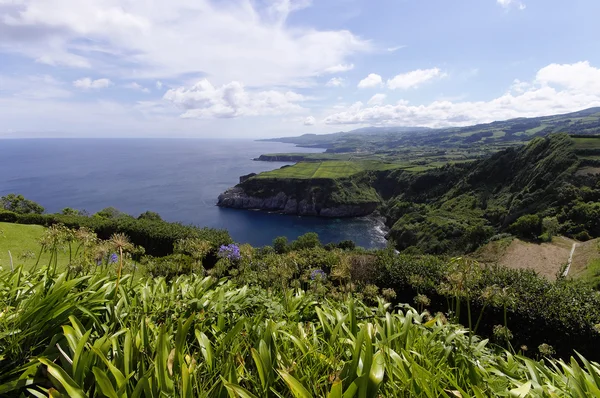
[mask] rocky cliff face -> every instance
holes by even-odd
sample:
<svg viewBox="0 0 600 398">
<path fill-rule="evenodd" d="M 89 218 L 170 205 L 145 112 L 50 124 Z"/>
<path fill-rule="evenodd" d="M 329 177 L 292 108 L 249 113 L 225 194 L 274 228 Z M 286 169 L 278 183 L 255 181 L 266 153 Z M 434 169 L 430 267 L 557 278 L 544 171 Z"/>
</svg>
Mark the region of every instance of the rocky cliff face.
<svg viewBox="0 0 600 398">
<path fill-rule="evenodd" d="M 306 195 L 300 200 L 292 195 L 289 195 L 281 191 L 271 195 L 263 195 L 260 197 L 248 195 L 242 186 L 236 186 L 219 195 L 217 205 L 223 207 L 242 209 L 255 209 L 267 211 L 279 212 L 286 214 L 308 216 L 335 217 L 356 217 L 368 215 L 375 211 L 378 205 L 377 201 L 354 203 L 337 204 L 329 203 L 324 203 L 315 195 Z"/>
</svg>

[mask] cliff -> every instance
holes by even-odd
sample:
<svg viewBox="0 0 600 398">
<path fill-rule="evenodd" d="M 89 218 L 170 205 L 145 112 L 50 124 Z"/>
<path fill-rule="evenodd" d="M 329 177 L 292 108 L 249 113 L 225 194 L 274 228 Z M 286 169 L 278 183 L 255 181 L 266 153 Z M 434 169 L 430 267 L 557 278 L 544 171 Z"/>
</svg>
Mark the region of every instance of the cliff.
<svg viewBox="0 0 600 398">
<path fill-rule="evenodd" d="M 355 217 L 368 215 L 377 209 L 381 201 L 375 190 L 359 178 L 335 179 L 280 179 L 260 178 L 252 177 L 228 190 L 219 196 L 217 206 L 241 209 L 254 209 L 294 215 L 330 217 Z"/>
<path fill-rule="evenodd" d="M 292 154 L 264 154 L 252 160 L 259 161 L 263 161 L 284 162 L 298 162 L 307 160 L 305 155 L 301 154 L 296 155 Z"/>
</svg>

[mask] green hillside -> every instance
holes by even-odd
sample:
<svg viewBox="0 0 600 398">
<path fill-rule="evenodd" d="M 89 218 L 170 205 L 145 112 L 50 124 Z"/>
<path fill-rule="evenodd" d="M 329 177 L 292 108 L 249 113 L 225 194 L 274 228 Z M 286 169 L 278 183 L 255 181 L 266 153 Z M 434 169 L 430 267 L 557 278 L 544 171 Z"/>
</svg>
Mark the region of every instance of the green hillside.
<svg viewBox="0 0 600 398">
<path fill-rule="evenodd" d="M 10 223 L 0 222 L 0 266 L 5 270 L 10 269 L 10 263 L 9 250 L 12 255 L 13 262 L 13 266 L 23 265 L 25 269 L 31 269 L 35 264 L 40 254 L 40 240 L 44 233 L 44 227 L 36 225 L 23 225 Z M 47 264 L 50 257 L 48 253 L 42 253 L 40 260 L 40 264 Z"/>
<path fill-rule="evenodd" d="M 600 108 L 592 108 L 562 115 L 555 115 L 532 118 L 522 118 L 464 127 L 418 130 L 417 128 L 387 128 L 368 134 L 361 130 L 321 135 L 309 134 L 298 137 L 289 137 L 265 140 L 292 143 L 302 146 L 324 148 L 329 152 L 334 153 L 355 152 L 360 153 L 373 152 L 394 154 L 403 149 L 419 149 L 429 151 L 444 149 L 459 148 L 486 153 L 490 153 L 511 145 L 518 145 L 528 141 L 535 137 L 542 137 L 556 133 L 563 133 L 585 135 L 600 134 Z"/>
<path fill-rule="evenodd" d="M 600 236 L 600 224 L 596 221 L 600 196 L 597 183 L 599 177 L 577 175 L 581 162 L 575 140 L 562 133 L 545 138 L 536 138 L 527 145 L 519 148 L 509 148 L 483 160 L 467 165 L 456 165 L 427 172 L 421 175 L 408 175 L 401 172 L 391 173 L 381 184 L 380 190 L 390 185 L 398 188 L 386 193 L 388 200 L 385 210 L 388 224 L 392 227 L 389 235 L 401 250 L 413 247 L 421 251 L 432 253 L 459 253 L 472 250 L 494 235 L 503 232 L 521 232 L 526 239 L 536 239 L 543 233 L 542 218 L 555 218 L 560 232 L 570 237 L 583 240 Z M 512 224 L 526 215 L 531 221 L 531 229 L 526 233 Z"/>
</svg>

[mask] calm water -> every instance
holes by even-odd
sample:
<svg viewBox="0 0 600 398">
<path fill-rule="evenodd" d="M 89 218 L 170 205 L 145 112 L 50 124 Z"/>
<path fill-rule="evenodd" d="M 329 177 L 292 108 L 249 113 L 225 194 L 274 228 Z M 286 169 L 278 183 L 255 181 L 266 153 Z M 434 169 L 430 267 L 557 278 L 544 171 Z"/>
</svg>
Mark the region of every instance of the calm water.
<svg viewBox="0 0 600 398">
<path fill-rule="evenodd" d="M 157 211 L 165 220 L 227 229 L 236 241 L 260 246 L 270 244 L 274 237 L 284 235 L 291 239 L 310 231 L 317 232 L 323 242 L 351 239 L 364 247 L 385 247 L 381 223 L 370 218 L 352 219 L 326 219 L 280 215 L 261 212 L 219 208 L 215 206 L 219 194 L 239 182 L 240 175 L 278 168 L 288 163 L 270 162 L 258 162 L 250 160 L 264 153 L 285 152 L 306 152 L 312 150 L 287 144 L 238 140 L 100 139 L 33 139 L 29 140 L 0 140 L 0 196 L 10 193 L 20 193 L 44 206 L 47 212 L 57 212 L 66 206 L 94 213 L 111 205 L 122 211 L 136 216 L 147 210 Z"/>
</svg>

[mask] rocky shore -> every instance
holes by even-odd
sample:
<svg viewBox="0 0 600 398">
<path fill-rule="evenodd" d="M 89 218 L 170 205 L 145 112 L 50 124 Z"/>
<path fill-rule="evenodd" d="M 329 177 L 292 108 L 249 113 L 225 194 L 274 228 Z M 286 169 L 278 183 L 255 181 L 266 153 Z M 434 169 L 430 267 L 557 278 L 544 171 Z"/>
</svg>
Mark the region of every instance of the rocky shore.
<svg viewBox="0 0 600 398">
<path fill-rule="evenodd" d="M 248 195 L 241 186 L 236 186 L 219 195 L 217 206 L 230 208 L 243 209 L 251 209 L 275 212 L 279 212 L 285 214 L 309 216 L 332 217 L 336 218 L 347 217 L 357 217 L 369 215 L 375 211 L 378 205 L 378 202 L 367 202 L 352 204 L 325 205 L 314 196 L 309 196 L 299 200 L 283 192 L 279 192 L 270 196 L 260 197 Z"/>
</svg>

